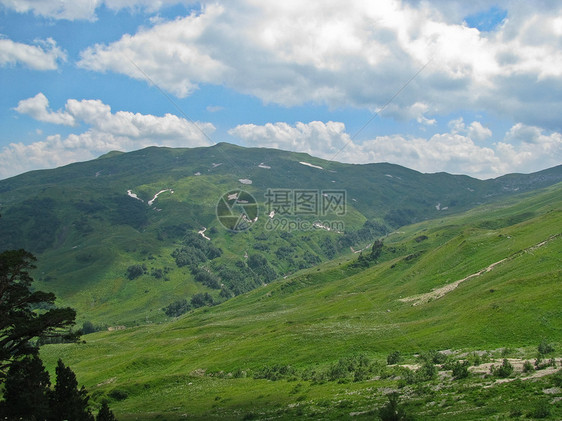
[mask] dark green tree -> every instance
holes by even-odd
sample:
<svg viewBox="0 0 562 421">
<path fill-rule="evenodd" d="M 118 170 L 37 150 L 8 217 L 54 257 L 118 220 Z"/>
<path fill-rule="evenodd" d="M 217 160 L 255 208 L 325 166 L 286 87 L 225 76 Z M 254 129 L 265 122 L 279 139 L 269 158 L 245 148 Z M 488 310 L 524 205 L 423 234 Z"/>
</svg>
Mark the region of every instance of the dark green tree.
<svg viewBox="0 0 562 421">
<path fill-rule="evenodd" d="M 59 359 L 56 369 L 56 383 L 54 389 L 50 394 L 50 398 L 51 414 L 50 419 L 54 421 L 72 420 L 75 421 L 93 421 L 94 418 L 88 408 L 88 403 L 89 397 L 85 388 L 78 389 L 78 383 L 74 372 Z"/>
<path fill-rule="evenodd" d="M 44 420 L 48 418 L 49 408 L 49 395 L 50 380 L 49 375 L 46 371 L 40 358 L 35 354 L 25 356 L 12 362 L 8 371 L 5 382 L 4 394 L 4 401 L 0 403 L 0 419 Z"/>
<path fill-rule="evenodd" d="M 393 392 L 387 395 L 388 401 L 384 406 L 379 409 L 379 417 L 384 421 L 402 421 L 407 419 L 406 413 L 403 407 L 399 406 L 399 395 L 397 392 Z"/>
<path fill-rule="evenodd" d="M 116 421 L 116 419 L 113 413 L 110 409 L 107 403 L 108 402 L 104 400 L 96 418 L 96 421 Z"/>
<path fill-rule="evenodd" d="M 371 249 L 370 260 L 376 260 L 381 255 L 383 248 L 383 241 L 381 240 L 375 240 Z"/>
<path fill-rule="evenodd" d="M 277 274 L 273 268 L 269 264 L 265 257 L 259 254 L 254 254 L 249 256 L 247 263 L 248 266 L 259 279 L 266 283 L 270 282 L 276 278 Z"/>
<path fill-rule="evenodd" d="M 358 257 L 356 261 L 352 263 L 353 268 L 354 267 L 365 268 L 369 267 L 369 259 L 361 252 Z"/>
<path fill-rule="evenodd" d="M 554 352 L 555 349 L 554 349 L 553 345 L 549 344 L 545 339 L 543 339 L 538 346 L 538 351 L 540 355 L 546 355 L 551 353 Z"/>
<path fill-rule="evenodd" d="M 54 294 L 40 291 L 32 291 L 31 286 L 33 280 L 29 273 L 31 269 L 35 268 L 34 263 L 36 259 L 32 254 L 24 250 L 11 250 L 0 253 L 0 312 L 1 316 L 0 321 L 0 378 L 4 377 L 13 359 L 25 355 L 34 353 L 37 348 L 37 342 L 58 337 L 67 340 L 73 340 L 77 339 L 77 334 L 71 332 L 70 327 L 74 324 L 76 313 L 72 308 L 55 308 L 54 303 L 56 298 Z"/>
</svg>

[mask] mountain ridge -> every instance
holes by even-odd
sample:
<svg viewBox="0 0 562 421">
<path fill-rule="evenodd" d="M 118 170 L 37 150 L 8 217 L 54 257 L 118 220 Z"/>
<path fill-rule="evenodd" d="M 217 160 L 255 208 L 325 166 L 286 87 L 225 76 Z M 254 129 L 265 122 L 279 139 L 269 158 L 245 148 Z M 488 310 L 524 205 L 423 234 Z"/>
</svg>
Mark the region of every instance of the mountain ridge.
<svg viewBox="0 0 562 421">
<path fill-rule="evenodd" d="M 186 297 L 208 293 L 218 302 L 299 270 L 342 256 L 353 255 L 387 233 L 408 224 L 442 217 L 562 181 L 562 166 L 527 175 L 515 174 L 487 180 L 443 173 L 425 174 L 392 164 L 344 164 L 303 154 L 264 148 L 248 148 L 223 143 L 208 147 L 182 149 L 151 147 L 132 152 L 111 154 L 89 161 L 71 164 L 57 169 L 36 171 L 0 181 L 0 249 L 26 248 L 39 256 L 38 278 L 43 288 L 55 291 L 62 301 L 79 309 L 79 320 L 92 320 L 101 324 L 134 324 L 143 319 L 162 320 L 165 316 L 161 309 Z M 272 215 L 267 194 L 275 189 L 288 192 L 304 191 L 320 199 L 325 192 L 340 192 L 345 198 L 344 214 L 290 215 Z M 236 233 L 227 231 L 217 218 L 217 202 L 228 192 L 242 189 L 254 196 L 258 207 L 257 222 L 247 231 Z M 223 255 L 210 259 L 198 257 L 197 263 L 184 263 L 195 255 L 189 238 L 208 242 L 222 251 Z M 129 279 L 129 267 L 141 266 L 139 278 Z M 328 231 L 331 222 L 342 228 Z M 202 269 L 211 275 L 198 274 Z M 117 301 L 123 305 L 111 307 Z"/>
</svg>

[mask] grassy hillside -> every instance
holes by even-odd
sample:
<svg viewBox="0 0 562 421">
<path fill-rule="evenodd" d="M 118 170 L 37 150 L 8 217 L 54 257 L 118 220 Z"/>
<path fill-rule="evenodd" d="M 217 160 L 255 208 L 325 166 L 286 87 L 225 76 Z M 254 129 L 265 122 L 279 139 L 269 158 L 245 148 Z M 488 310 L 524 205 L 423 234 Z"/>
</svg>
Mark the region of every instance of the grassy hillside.
<svg viewBox="0 0 562 421">
<path fill-rule="evenodd" d="M 537 192 L 524 194 L 462 213 L 404 227 L 383 237 L 383 245 L 331 261 L 231 299 L 218 306 L 199 308 L 169 323 L 149 324 L 120 331 L 98 333 L 85 336 L 86 343 L 75 345 L 55 345 L 44 347 L 42 353 L 51 368 L 59 357 L 72 366 L 97 402 L 106 396 L 121 419 L 181 419 L 185 418 L 290 419 L 299 416 L 334 419 L 357 417 L 372 418 L 387 399 L 387 392 L 398 389 L 404 409 L 416 419 L 562 418 L 561 395 L 560 352 L 562 344 L 562 184 Z M 556 351 L 548 354 L 527 373 L 522 373 L 523 362 L 528 359 L 533 367 L 541 340 L 553 344 Z M 500 365 L 506 356 L 515 368 L 515 373 L 500 380 L 501 374 L 490 375 L 490 364 Z M 453 362 L 459 360 L 470 361 L 469 378 L 452 379 Z M 404 357 L 401 365 L 386 366 L 386 357 L 395 350 Z M 449 350 L 448 355 L 437 355 L 430 350 Z"/>
<path fill-rule="evenodd" d="M 189 301 L 197 294 L 208 294 L 218 302 L 334 258 L 349 256 L 371 243 L 374 239 L 403 225 L 447 216 L 524 191 L 530 191 L 562 180 L 562 166 L 530 175 L 515 174 L 486 181 L 447 174 L 424 174 L 391 164 L 350 165 L 318 159 L 307 155 L 268 149 L 248 149 L 226 144 L 219 144 L 209 148 L 182 149 L 150 148 L 129 153 L 111 153 L 91 161 L 73 164 L 53 170 L 36 171 L 0 181 L 0 250 L 24 247 L 39 257 L 37 272 L 38 287 L 55 292 L 63 304 L 77 308 L 79 323 L 89 321 L 98 326 L 133 325 L 164 321 L 170 318 L 161 309 L 184 300 Z M 297 189 L 316 192 L 320 199 L 326 191 L 345 191 L 345 214 L 301 215 L 287 219 L 300 226 L 290 232 L 279 212 L 270 220 L 266 194 L 269 189 Z M 217 220 L 216 205 L 225 192 L 244 189 L 256 198 L 259 208 L 258 220 L 249 231 L 237 233 L 228 232 Z M 203 244 L 188 244 L 194 235 L 222 250 L 222 255 L 186 263 Z M 338 222 L 341 233 L 311 224 L 319 219 L 323 223 Z M 197 233 L 204 228 L 208 241 Z M 129 271 L 139 269 L 138 276 Z M 308 229 L 301 229 L 303 221 Z"/>
</svg>

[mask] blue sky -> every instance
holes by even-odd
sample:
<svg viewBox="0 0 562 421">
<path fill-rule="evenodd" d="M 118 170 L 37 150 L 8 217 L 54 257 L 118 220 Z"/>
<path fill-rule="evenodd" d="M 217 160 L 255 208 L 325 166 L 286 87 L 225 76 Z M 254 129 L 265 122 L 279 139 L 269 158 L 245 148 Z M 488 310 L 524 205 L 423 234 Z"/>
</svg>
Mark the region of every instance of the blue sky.
<svg viewBox="0 0 562 421">
<path fill-rule="evenodd" d="M 234 0 L 227 2 L 211 2 L 127 0 L 0 0 L 0 179 L 31 170 L 54 167 L 96 157 L 111 150 L 129 151 L 152 145 L 179 147 L 205 146 L 224 141 L 246 146 L 270 147 L 306 152 L 323 158 L 355 163 L 391 162 L 425 172 L 444 171 L 487 179 L 512 172 L 530 172 L 562 164 L 562 6 L 540 1 L 531 5 L 518 1 L 405 1 L 383 0 L 375 2 L 332 0 L 303 2 Z"/>
</svg>

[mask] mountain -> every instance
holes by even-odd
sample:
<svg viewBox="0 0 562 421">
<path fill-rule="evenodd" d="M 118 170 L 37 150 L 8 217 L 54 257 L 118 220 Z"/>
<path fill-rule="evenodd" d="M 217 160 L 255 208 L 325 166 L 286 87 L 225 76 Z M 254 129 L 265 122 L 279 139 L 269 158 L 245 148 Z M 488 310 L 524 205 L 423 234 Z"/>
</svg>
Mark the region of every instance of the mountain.
<svg viewBox="0 0 562 421">
<path fill-rule="evenodd" d="M 562 180 L 562 166 L 528 175 L 513 174 L 491 180 L 481 180 L 442 173 L 424 174 L 392 164 L 351 165 L 319 159 L 309 155 L 262 148 L 245 148 L 222 143 L 208 148 L 182 149 L 150 148 L 128 153 L 112 152 L 97 159 L 50 170 L 35 171 L 0 181 L 0 249 L 26 248 L 39 256 L 36 278 L 40 288 L 54 291 L 63 303 L 77 308 L 80 322 L 88 321 L 98 326 L 132 325 L 165 320 L 197 306 L 220 302 L 299 271 L 341 256 L 350 256 L 403 225 L 444 217 L 520 193 L 546 187 Z M 251 207 L 227 198 L 244 190 L 257 202 Z M 252 226 L 246 230 L 231 230 L 233 221 Z M 515 215 L 513 222 L 527 215 Z"/>
<path fill-rule="evenodd" d="M 61 355 L 91 392 L 96 403 L 108 398 L 120 419 L 377 419 L 378 410 L 388 403 L 387 394 L 396 391 L 400 397 L 399 407 L 413 419 L 468 420 L 526 418 L 562 419 L 561 393 L 562 299 L 562 183 L 543 189 L 514 195 L 459 213 L 423 221 L 386 234 L 361 254 L 347 254 L 233 298 L 219 305 L 194 309 L 172 321 L 85 335 L 85 343 L 52 345 L 42 348 L 42 356 L 51 369 Z M 538 355 L 537 344 L 546 343 L 549 350 Z M 328 164 L 316 160 L 313 165 Z"/>
</svg>

